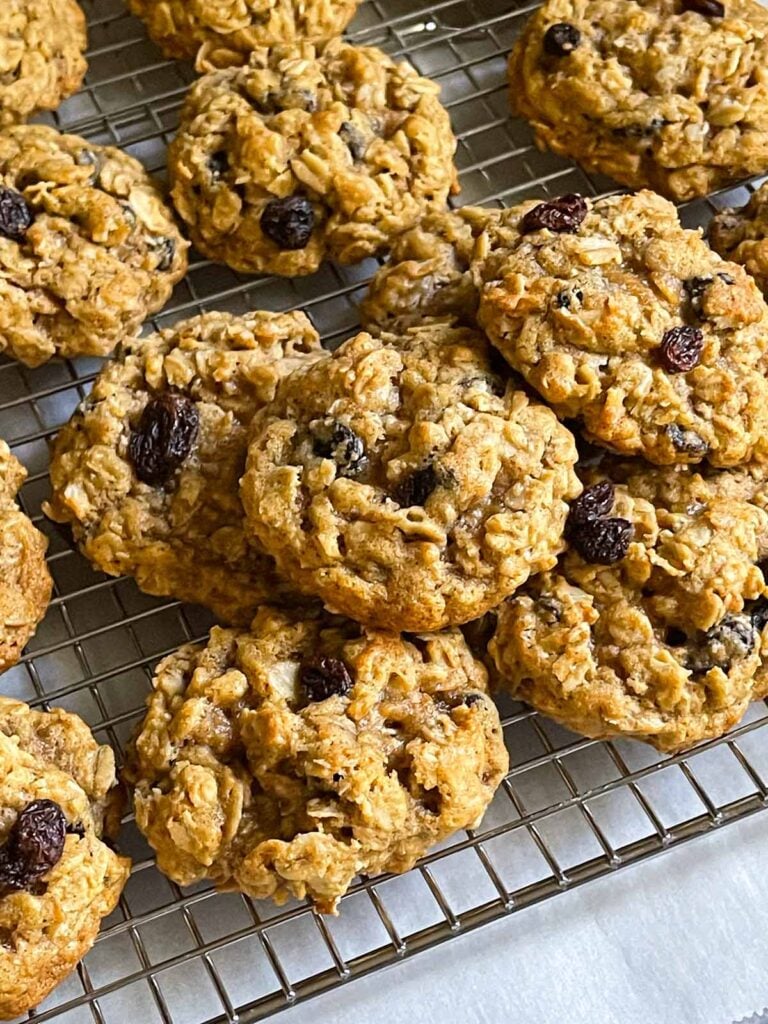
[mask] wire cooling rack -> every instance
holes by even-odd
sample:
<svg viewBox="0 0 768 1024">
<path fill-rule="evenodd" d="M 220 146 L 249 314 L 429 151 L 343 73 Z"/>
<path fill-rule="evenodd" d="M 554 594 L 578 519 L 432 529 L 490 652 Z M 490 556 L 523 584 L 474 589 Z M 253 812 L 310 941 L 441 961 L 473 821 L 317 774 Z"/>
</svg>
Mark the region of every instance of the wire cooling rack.
<svg viewBox="0 0 768 1024">
<path fill-rule="evenodd" d="M 409 875 L 360 880 L 342 902 L 339 918 L 323 919 L 301 903 L 279 908 L 202 887 L 182 891 L 160 875 L 132 822 L 127 822 L 120 845 L 136 863 L 120 905 L 82 965 L 39 1009 L 34 1019 L 62 1024 L 218 1024 L 254 1021 L 366 973 L 768 807 L 768 709 L 757 703 L 731 735 L 686 754 L 664 758 L 642 744 L 585 741 L 511 702 L 501 708 L 513 767 L 477 832 L 461 834 L 435 850 Z M 50 538 L 50 563 L 57 589 L 49 612 L 22 662 L 0 679 L 0 691 L 38 705 L 57 704 L 80 714 L 119 751 L 139 718 L 155 662 L 184 641 L 203 637 L 210 623 L 204 611 L 141 595 L 131 580 L 100 576 L 72 549 L 68 534 L 44 520 L 39 509 L 47 493 L 48 442 L 90 386 L 99 361 L 83 360 L 30 369 L 0 360 L 0 432 L 31 471 L 21 497 L 25 508 Z M 505 81 L 505 54 L 534 4 L 495 0 L 364 0 L 350 31 L 353 39 L 408 57 L 420 71 L 440 81 L 458 138 L 463 203 L 507 204 L 531 196 L 578 191 L 597 195 L 613 187 L 553 155 L 536 152 L 526 125 L 509 117 Z M 86 86 L 52 120 L 63 129 L 123 147 L 160 175 L 185 89 L 194 76 L 190 66 L 163 60 L 119 0 L 84 0 L 90 23 L 90 70 Z M 356 303 L 375 264 L 345 269 L 326 267 L 304 280 L 250 279 L 198 260 L 155 327 L 207 309 L 305 308 L 329 343 L 353 332 Z M 705 224 L 715 205 L 747 199 L 747 187 L 685 210 L 688 224 Z"/>
</svg>

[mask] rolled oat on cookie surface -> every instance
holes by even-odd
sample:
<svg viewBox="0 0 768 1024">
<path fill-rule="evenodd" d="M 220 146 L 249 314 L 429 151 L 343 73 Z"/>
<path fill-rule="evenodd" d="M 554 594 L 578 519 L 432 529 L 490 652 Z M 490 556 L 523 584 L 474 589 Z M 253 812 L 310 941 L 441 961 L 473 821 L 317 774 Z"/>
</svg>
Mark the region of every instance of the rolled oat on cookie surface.
<svg viewBox="0 0 768 1024">
<path fill-rule="evenodd" d="M 290 898 L 310 898 L 321 912 L 332 913 L 358 873 L 407 872 L 431 846 L 480 820 L 509 765 L 497 710 L 488 695 L 486 669 L 473 658 L 458 630 L 404 637 L 365 629 L 350 621 L 321 614 L 299 614 L 262 607 L 247 633 L 215 628 L 206 646 L 188 645 L 159 664 L 147 712 L 129 756 L 128 777 L 134 792 L 137 823 L 155 850 L 161 870 L 182 886 L 209 879 L 222 889 L 238 889 L 255 898 L 271 898 L 280 905 Z"/>
<path fill-rule="evenodd" d="M 444 209 L 448 195 L 458 187 L 454 160 L 456 142 L 447 113 L 438 100 L 439 85 L 421 76 L 405 62 L 395 63 L 379 50 L 334 40 L 321 49 L 309 43 L 255 49 L 247 66 L 207 74 L 191 88 L 182 111 L 180 129 L 168 152 L 173 201 L 198 251 L 241 272 L 295 276 L 313 273 L 325 259 L 354 264 L 387 248 L 393 239 L 431 210 Z"/>
</svg>

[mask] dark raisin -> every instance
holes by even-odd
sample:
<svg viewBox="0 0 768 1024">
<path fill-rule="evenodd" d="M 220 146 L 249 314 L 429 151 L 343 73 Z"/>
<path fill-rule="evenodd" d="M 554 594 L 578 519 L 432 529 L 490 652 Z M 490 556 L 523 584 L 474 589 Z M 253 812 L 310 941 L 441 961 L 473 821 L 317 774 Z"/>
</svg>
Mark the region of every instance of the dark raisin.
<svg viewBox="0 0 768 1024">
<path fill-rule="evenodd" d="M 303 663 L 300 669 L 300 682 L 308 701 L 317 702 L 325 700 L 333 696 L 345 696 L 352 688 L 353 682 L 345 663 L 338 659 L 321 656 Z"/>
<path fill-rule="evenodd" d="M 559 309 L 571 309 L 574 301 L 579 305 L 583 299 L 583 293 L 579 288 L 572 291 L 565 290 L 558 293 L 555 298 L 555 307 Z"/>
<path fill-rule="evenodd" d="M 753 651 L 758 640 L 758 633 L 750 617 L 743 614 L 727 616 L 718 624 L 706 632 L 698 649 L 692 652 L 688 660 L 688 667 L 693 671 L 699 673 L 706 672 L 715 667 L 719 667 L 726 673 L 734 662 L 749 656 Z"/>
<path fill-rule="evenodd" d="M 688 636 L 684 631 L 676 627 L 670 627 L 666 630 L 665 641 L 669 647 L 683 647 L 687 645 L 688 641 Z"/>
<path fill-rule="evenodd" d="M 153 239 L 150 243 L 151 250 L 158 255 L 158 261 L 156 269 L 161 272 L 167 271 L 172 267 L 176 252 L 176 244 L 173 238 L 159 237 Z"/>
<path fill-rule="evenodd" d="M 367 463 L 364 444 L 361 438 L 347 426 L 337 421 L 329 421 L 313 427 L 315 438 L 312 451 L 321 458 L 332 459 L 339 469 L 339 475 L 350 477 L 358 475 Z"/>
<path fill-rule="evenodd" d="M 20 813 L 8 836 L 7 841 L 0 851 L 0 891 L 17 891 L 30 888 L 61 860 L 65 842 L 67 822 L 60 806 L 51 800 L 42 799 L 32 802 Z"/>
<path fill-rule="evenodd" d="M 753 626 L 760 634 L 768 624 L 768 600 L 764 597 L 754 602 L 749 611 L 750 616 Z"/>
<path fill-rule="evenodd" d="M 548 55 L 556 57 L 567 57 L 579 46 L 581 39 L 581 32 L 573 25 L 564 22 L 551 25 L 544 34 L 543 41 L 543 48 Z"/>
<path fill-rule="evenodd" d="M 358 162 L 362 160 L 368 148 L 368 144 L 364 135 L 355 125 L 350 122 L 343 122 L 339 131 L 340 136 L 347 146 L 354 161 Z"/>
<path fill-rule="evenodd" d="M 33 215 L 23 195 L 11 188 L 0 186 L 0 235 L 15 241 L 22 241 L 33 222 Z"/>
<path fill-rule="evenodd" d="M 660 360 L 664 369 L 671 373 L 687 372 L 695 368 L 700 361 L 704 343 L 704 337 L 702 331 L 698 328 L 686 325 L 680 325 L 667 330 L 663 336 L 660 348 Z"/>
<path fill-rule="evenodd" d="M 603 480 L 585 489 L 581 495 L 571 503 L 566 525 L 566 535 L 570 534 L 581 525 L 587 522 L 607 517 L 612 510 L 615 498 L 615 489 L 613 483 L 608 480 Z"/>
<path fill-rule="evenodd" d="M 624 137 L 632 139 L 647 139 L 658 133 L 662 128 L 666 126 L 669 122 L 660 117 L 655 117 L 646 123 L 637 123 L 628 125 L 624 125 L 613 129 L 612 134 L 619 137 Z"/>
<path fill-rule="evenodd" d="M 223 151 L 218 151 L 210 156 L 207 162 L 208 169 L 211 177 L 214 181 L 218 180 L 226 173 L 229 168 L 229 161 L 227 153 Z"/>
<path fill-rule="evenodd" d="M 304 249 L 309 242 L 314 226 L 314 214 L 312 206 L 308 199 L 303 196 L 295 195 L 287 198 L 271 200 L 265 207 L 262 213 L 260 223 L 263 233 L 280 248 L 290 251 Z"/>
<path fill-rule="evenodd" d="M 567 194 L 551 201 L 541 203 L 526 213 L 521 221 L 520 228 L 521 232 L 525 234 L 544 229 L 548 229 L 557 233 L 571 233 L 576 232 L 588 213 L 588 205 L 582 196 L 575 194 Z"/>
<path fill-rule="evenodd" d="M 478 692 L 462 693 L 442 692 L 434 696 L 434 703 L 436 708 L 442 713 L 449 713 L 453 710 L 459 707 L 472 707 L 483 702 L 483 696 Z"/>
<path fill-rule="evenodd" d="M 579 529 L 571 535 L 570 540 L 576 551 L 589 563 L 608 565 L 618 562 L 626 556 L 634 531 L 632 523 L 625 519 L 617 517 L 588 520 L 579 525 Z"/>
<path fill-rule="evenodd" d="M 337 784 L 344 780 L 344 774 L 341 772 L 334 772 L 332 776 L 332 781 Z"/>
<path fill-rule="evenodd" d="M 682 7 L 683 11 L 698 13 L 706 17 L 723 18 L 725 14 L 725 5 L 719 0 L 682 0 Z"/>
<path fill-rule="evenodd" d="M 676 424 L 669 424 L 666 428 L 666 433 L 675 449 L 681 452 L 685 452 L 696 455 L 705 455 L 708 450 L 708 446 L 705 440 L 692 430 L 682 428 Z"/>
<path fill-rule="evenodd" d="M 698 316 L 700 315 L 703 296 L 712 282 L 712 276 L 695 276 L 684 281 L 683 286 L 693 312 Z"/>
<path fill-rule="evenodd" d="M 128 449 L 137 477 L 145 483 L 156 486 L 166 483 L 183 463 L 192 449 L 199 430 L 199 415 L 195 405 L 188 397 L 172 392 L 167 392 L 147 402 L 138 425 L 131 433 Z"/>
<path fill-rule="evenodd" d="M 433 463 L 411 473 L 402 479 L 396 486 L 393 493 L 394 500 L 402 507 L 407 508 L 414 506 L 423 506 L 434 491 L 444 480 L 438 472 Z"/>
</svg>

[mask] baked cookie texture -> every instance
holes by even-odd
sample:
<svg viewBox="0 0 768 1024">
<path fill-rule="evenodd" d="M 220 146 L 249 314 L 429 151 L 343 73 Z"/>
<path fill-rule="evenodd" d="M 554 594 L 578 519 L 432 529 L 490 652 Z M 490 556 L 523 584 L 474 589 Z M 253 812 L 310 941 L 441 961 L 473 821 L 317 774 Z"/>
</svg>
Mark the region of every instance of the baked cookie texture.
<svg viewBox="0 0 768 1024">
<path fill-rule="evenodd" d="M 0 575 L 2 579 L 0 590 L 0 671 L 4 671 L 18 661 L 25 646 L 45 614 L 52 593 L 52 580 L 45 561 L 47 541 L 16 503 L 16 496 L 27 475 L 26 470 L 12 454 L 7 444 L 0 440 Z"/>
<path fill-rule="evenodd" d="M 192 87 L 182 111 L 180 129 L 168 152 L 173 201 L 196 247 L 202 253 L 239 271 L 294 276 L 313 273 L 325 258 L 351 264 L 382 251 L 394 237 L 431 210 L 444 207 L 449 193 L 458 187 L 453 161 L 456 145 L 448 116 L 438 99 L 439 87 L 403 62 L 396 64 L 378 49 L 357 47 L 336 39 L 320 50 L 308 42 L 255 49 L 247 66 L 207 74 Z"/>
<path fill-rule="evenodd" d="M 649 187 L 678 201 L 702 196 L 739 179 L 764 172 L 768 163 L 768 11 L 755 0 L 576 0 L 550 0 L 531 16 L 512 52 L 508 66 L 513 109 L 532 123 L 538 145 L 575 159 L 588 170 L 603 173 L 632 188 Z"/>
<path fill-rule="evenodd" d="M 366 296 L 360 307 L 360 321 L 364 329 L 394 331 L 417 325 L 426 317 L 449 317 L 466 326 L 476 326 L 479 291 L 476 280 L 470 269 L 476 240 L 500 211 L 468 206 L 454 210 L 431 213 L 395 240 L 387 262 L 373 277 Z"/>
<path fill-rule="evenodd" d="M 744 266 L 747 271 L 757 282 L 764 294 L 768 294 L 768 184 L 763 184 L 741 209 L 724 209 L 713 218 L 709 225 L 708 236 L 711 246 L 724 258 Z"/>
<path fill-rule="evenodd" d="M 120 820 L 120 798 L 116 785 L 114 755 L 109 747 L 99 746 L 82 720 L 63 711 L 42 712 L 0 696 L 0 935 L 0 1019 L 13 1019 L 35 1006 L 69 973 L 92 946 L 103 920 L 115 907 L 129 874 L 130 860 L 115 853 L 102 839 L 113 837 Z"/>
<path fill-rule="evenodd" d="M 569 195 L 543 204 L 528 204 L 491 222 L 490 229 L 478 240 L 475 269 L 484 285 L 478 321 L 508 361 L 561 417 L 581 420 L 587 438 L 625 455 L 640 455 L 657 464 L 709 462 L 722 468 L 765 458 L 768 423 L 768 308 L 756 285 L 741 266 L 721 260 L 697 232 L 681 228 L 674 205 L 648 191 L 595 201 Z"/>
<path fill-rule="evenodd" d="M 133 786 L 137 822 L 156 852 L 159 867 L 180 885 L 211 879 L 219 887 L 282 903 L 290 897 L 312 899 L 321 912 L 332 912 L 357 873 L 405 872 L 433 845 L 458 830 L 478 823 L 509 765 L 498 714 L 487 693 L 485 669 L 472 656 L 458 631 L 408 637 L 366 630 L 350 621 L 326 616 L 294 614 L 263 607 L 247 633 L 215 628 L 206 647 L 186 646 L 160 663 L 127 772 Z"/>
<path fill-rule="evenodd" d="M 621 736 L 644 740 L 664 751 L 674 751 L 722 734 L 741 719 L 750 701 L 767 694 L 768 589 L 763 571 L 768 550 L 768 517 L 765 486 L 748 490 L 744 474 L 710 474 L 623 464 L 623 470 L 609 463 L 584 475 L 589 485 L 573 505 L 567 529 L 572 545 L 555 570 L 541 575 L 501 607 L 490 651 L 504 686 L 522 700 L 579 733 L 598 738 Z M 609 550 L 622 523 L 627 531 L 623 546 Z"/>
<path fill-rule="evenodd" d="M 497 374 L 486 339 L 478 332 L 435 321 L 397 336 L 359 334 L 318 364 L 296 370 L 281 383 L 274 402 L 254 418 L 246 472 L 240 489 L 250 528 L 289 579 L 321 598 L 329 609 L 392 631 L 437 629 L 475 619 L 507 597 L 532 574 L 552 566 L 563 545 L 562 534 L 568 499 L 579 494 L 574 437 L 544 408 Z"/>
<path fill-rule="evenodd" d="M 0 129 L 24 121 L 39 111 L 56 109 L 62 101 L 77 91 L 88 69 L 84 54 L 87 46 L 86 22 L 85 15 L 75 0 L 3 0 L 0 10 Z"/>
<path fill-rule="evenodd" d="M 123 337 L 137 333 L 144 320 L 168 301 L 174 285 L 186 272 L 188 243 L 183 239 L 159 189 L 138 161 L 115 148 L 98 146 L 76 136 L 59 134 L 54 128 L 36 125 L 12 127 L 0 135 L 0 350 L 34 367 L 55 356 L 104 355 Z"/>
<path fill-rule="evenodd" d="M 318 335 L 303 312 L 280 314 L 256 311 L 239 318 L 221 311 L 203 314 L 143 339 L 128 340 L 102 369 L 90 394 L 56 438 L 50 466 L 52 497 L 44 509 L 55 521 L 69 523 L 84 554 L 101 570 L 112 575 L 132 575 L 145 592 L 206 605 L 226 622 L 247 625 L 263 601 L 297 600 L 295 591 L 277 577 L 273 561 L 247 541 L 237 484 L 246 464 L 247 429 L 254 412 L 271 400 L 282 375 L 323 355 Z"/>
<path fill-rule="evenodd" d="M 235 0 L 223 4 L 216 0 L 128 0 L 130 9 L 145 22 L 149 34 L 167 57 L 179 59 L 196 59 L 197 69 L 203 71 L 246 63 L 251 52 L 259 47 L 310 40 L 327 40 L 342 33 L 355 14 L 359 0 Z"/>
</svg>

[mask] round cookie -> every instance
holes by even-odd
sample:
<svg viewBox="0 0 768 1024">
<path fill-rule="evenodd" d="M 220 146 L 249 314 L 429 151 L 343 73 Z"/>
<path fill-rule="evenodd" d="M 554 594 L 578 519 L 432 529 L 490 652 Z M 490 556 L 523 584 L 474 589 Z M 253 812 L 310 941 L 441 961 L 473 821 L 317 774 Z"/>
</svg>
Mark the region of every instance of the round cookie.
<svg viewBox="0 0 768 1024">
<path fill-rule="evenodd" d="M 4 441 L 0 441 L 0 574 L 3 582 L 0 588 L 0 673 L 18 661 L 25 646 L 43 617 L 51 597 L 52 581 L 45 560 L 47 541 L 16 503 L 16 496 L 27 474 Z"/>
<path fill-rule="evenodd" d="M 33 711 L 26 705 L 0 696 L 0 935 L 0 1019 L 12 1019 L 35 1007 L 70 972 L 93 945 L 103 919 L 114 909 L 130 872 L 130 861 L 114 852 L 101 838 L 112 838 L 120 819 L 120 801 L 116 787 L 114 755 L 109 747 L 99 746 L 84 723 L 75 716 L 59 710 L 49 712 Z"/>
<path fill-rule="evenodd" d="M 247 467 L 240 490 L 251 530 L 288 578 L 321 598 L 330 609 L 369 624 L 393 630 L 431 630 L 472 620 L 503 600 L 534 573 L 552 566 L 560 549 L 567 500 L 580 492 L 573 468 L 577 456 L 573 436 L 545 409 L 496 374 L 490 348 L 481 333 L 436 321 L 398 336 L 358 334 L 321 363 L 297 370 L 282 382 L 274 402 L 254 418 Z"/>
<path fill-rule="evenodd" d="M 295 599 L 295 592 L 278 578 L 272 561 L 247 541 L 237 485 L 245 465 L 247 429 L 254 412 L 272 399 L 280 377 L 324 354 L 317 334 L 304 313 L 253 312 L 241 317 L 213 311 L 147 337 L 126 342 L 102 369 L 90 394 L 55 440 L 50 469 L 52 497 L 45 510 L 54 521 L 70 523 L 84 554 L 101 570 L 112 575 L 132 575 L 145 592 L 206 605 L 225 621 L 246 626 L 264 600 Z"/>
<path fill-rule="evenodd" d="M 449 193 L 457 188 L 453 161 L 456 145 L 447 113 L 438 100 L 439 87 L 403 62 L 396 64 L 378 49 L 355 47 L 336 39 L 320 51 L 309 43 L 255 50 L 248 66 L 215 72 L 201 78 L 190 90 L 181 115 L 180 129 L 169 150 L 169 168 L 174 202 L 198 251 L 239 271 L 294 276 L 313 273 L 325 258 L 352 264 L 381 251 L 399 234 L 432 210 L 444 207 Z"/>
<path fill-rule="evenodd" d="M 513 109 L 532 123 L 538 145 L 577 160 L 586 170 L 603 173 L 632 188 L 648 187 L 679 201 L 701 196 L 739 179 L 764 172 L 768 164 L 768 11 L 754 0 L 550 0 L 533 14 L 512 51 L 508 68 Z"/>
<path fill-rule="evenodd" d="M 129 758 L 128 776 L 134 787 L 136 822 L 156 851 L 159 868 L 182 886 L 211 878 L 219 887 L 278 902 L 309 896 L 321 912 L 332 912 L 357 873 L 406 872 L 428 849 L 456 831 L 477 825 L 509 765 L 498 714 L 487 693 L 486 671 L 472 656 L 458 631 L 411 637 L 368 631 L 350 621 L 324 616 L 283 613 L 264 607 L 247 633 L 215 628 L 206 647 L 186 646 L 160 663 L 145 718 Z"/>
<path fill-rule="evenodd" d="M 359 0 L 243 0 L 225 5 L 216 0 L 128 0 L 130 10 L 145 22 L 149 34 L 167 57 L 179 59 L 195 59 L 198 70 L 207 70 L 246 63 L 252 50 L 259 47 L 310 40 L 325 40 L 341 34 L 355 14 Z"/>
<path fill-rule="evenodd" d="M 360 307 L 360 321 L 364 329 L 394 331 L 417 325 L 426 317 L 450 317 L 467 326 L 476 326 L 479 291 L 470 267 L 476 241 L 498 211 L 469 206 L 430 214 L 395 240 L 387 262 L 372 279 L 367 295 Z"/>
<path fill-rule="evenodd" d="M 768 295 L 768 182 L 754 193 L 747 204 L 739 209 L 724 209 L 713 218 L 709 227 L 708 237 L 712 248 L 724 258 L 744 266 L 748 273 L 754 277 L 764 294 Z"/>
<path fill-rule="evenodd" d="M 60 134 L 52 128 L 36 125 L 9 128 L 0 137 L 0 350 L 34 367 L 55 356 L 104 355 L 124 336 L 137 333 L 144 320 L 168 301 L 174 285 L 186 273 L 188 244 L 182 237 L 159 189 L 138 161 L 115 148 L 98 146 L 76 136 Z"/>
<path fill-rule="evenodd" d="M 78 90 L 86 73 L 87 65 L 84 55 L 87 45 L 86 20 L 83 12 L 75 0 L 4 0 L 0 7 L 0 129 L 24 121 L 40 111 L 56 109 L 62 101 Z"/>
<path fill-rule="evenodd" d="M 628 467 L 623 482 L 615 484 L 607 474 L 610 463 L 587 475 L 590 484 L 572 506 L 566 530 L 571 546 L 555 570 L 537 577 L 499 609 L 497 630 L 489 648 L 503 684 L 518 698 L 577 732 L 596 738 L 619 736 L 645 740 L 663 751 L 673 751 L 722 734 L 741 719 L 750 701 L 768 693 L 765 664 L 768 587 L 759 563 L 768 556 L 768 510 L 739 496 L 739 484 L 680 470 Z"/>
<path fill-rule="evenodd" d="M 698 232 L 682 229 L 674 205 L 651 192 L 642 192 L 594 201 L 571 195 L 540 204 L 530 203 L 493 222 L 476 246 L 476 271 L 484 282 L 478 321 L 505 357 L 563 418 L 580 419 L 588 439 L 626 455 L 640 455 L 657 464 L 708 462 L 725 468 L 768 454 L 768 305 L 744 269 L 715 255 Z"/>
</svg>

